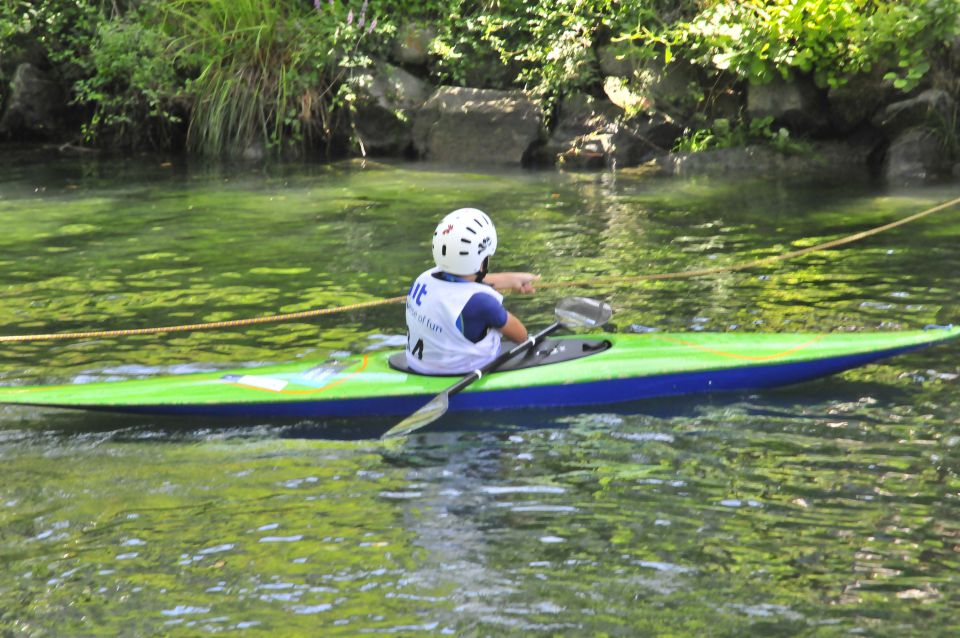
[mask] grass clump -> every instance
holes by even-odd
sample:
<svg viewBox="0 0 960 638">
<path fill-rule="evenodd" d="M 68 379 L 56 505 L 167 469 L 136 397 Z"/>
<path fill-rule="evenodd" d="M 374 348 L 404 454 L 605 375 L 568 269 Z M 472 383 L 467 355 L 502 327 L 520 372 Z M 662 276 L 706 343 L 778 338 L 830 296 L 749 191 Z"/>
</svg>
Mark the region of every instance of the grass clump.
<svg viewBox="0 0 960 638">
<path fill-rule="evenodd" d="M 343 74 L 368 61 L 359 52 L 360 41 L 375 28 L 375 22 L 366 23 L 365 8 L 356 14 L 340 2 L 318 2 L 310 6 L 276 0 L 176 0 L 165 12 L 165 29 L 175 35 L 170 46 L 174 61 L 194 70 L 185 87 L 193 102 L 187 141 L 192 149 L 205 154 L 236 154 L 258 145 L 278 151 L 287 151 L 320 138 L 328 142 L 337 134 L 333 113 L 341 98 Z"/>
</svg>

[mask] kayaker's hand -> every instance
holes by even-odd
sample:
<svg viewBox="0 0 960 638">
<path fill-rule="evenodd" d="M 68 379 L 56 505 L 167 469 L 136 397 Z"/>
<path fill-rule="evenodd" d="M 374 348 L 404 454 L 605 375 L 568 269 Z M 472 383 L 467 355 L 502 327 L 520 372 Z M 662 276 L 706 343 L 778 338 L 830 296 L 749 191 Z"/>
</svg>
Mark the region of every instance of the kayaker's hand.
<svg viewBox="0 0 960 638">
<path fill-rule="evenodd" d="M 526 294 L 530 294 L 535 292 L 534 284 L 542 277 L 531 273 L 521 272 L 504 272 L 502 273 L 491 273 L 486 276 L 484 281 L 490 284 L 496 289 L 502 291 L 506 290 Z"/>
</svg>

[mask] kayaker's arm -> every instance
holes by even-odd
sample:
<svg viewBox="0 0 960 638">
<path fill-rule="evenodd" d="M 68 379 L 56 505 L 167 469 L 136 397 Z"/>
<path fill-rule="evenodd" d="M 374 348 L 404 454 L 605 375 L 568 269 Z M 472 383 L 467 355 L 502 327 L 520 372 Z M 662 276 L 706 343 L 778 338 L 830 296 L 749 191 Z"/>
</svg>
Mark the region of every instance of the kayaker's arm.
<svg viewBox="0 0 960 638">
<path fill-rule="evenodd" d="M 499 273 L 488 273 L 484 278 L 484 282 L 490 285 L 499 291 L 509 291 L 528 294 L 535 292 L 534 283 L 540 279 L 540 275 L 524 272 L 501 272 Z"/>
<path fill-rule="evenodd" d="M 504 337 L 516 343 L 520 343 L 524 341 L 528 338 L 528 333 L 523 323 L 508 311 L 507 314 L 507 321 L 500 330 Z"/>
</svg>

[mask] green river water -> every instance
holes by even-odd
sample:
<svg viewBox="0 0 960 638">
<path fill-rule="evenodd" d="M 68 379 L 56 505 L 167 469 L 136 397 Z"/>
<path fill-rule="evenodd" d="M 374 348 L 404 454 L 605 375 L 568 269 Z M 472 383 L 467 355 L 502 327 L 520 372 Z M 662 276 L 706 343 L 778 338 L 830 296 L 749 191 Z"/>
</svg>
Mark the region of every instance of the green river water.
<svg viewBox="0 0 960 638">
<path fill-rule="evenodd" d="M 958 347 L 949 344 L 827 379 L 777 391 L 652 401 L 594 409 L 455 415 L 395 446 L 350 435 L 353 423 L 185 421 L 0 407 L 0 636 L 745 636 L 951 636 L 960 632 L 960 407 Z M 488 210 L 501 232 L 495 268 L 533 270 L 552 283 L 720 266 L 795 250 L 897 219 L 958 195 L 955 184 L 905 190 L 847 176 L 776 179 L 664 179 L 638 173 L 461 172 L 422 165 L 345 164 L 214 168 L 158 159 L 78 160 L 8 152 L 0 160 L 0 334 L 148 327 L 283 313 L 402 295 L 429 260 L 428 238 L 440 216 L 466 204 Z M 558 289 L 506 300 L 531 328 L 545 325 L 562 293 L 590 294 L 615 306 L 614 330 L 823 331 L 917 328 L 960 321 L 960 210 L 944 212 L 856 244 L 764 268 L 698 279 Z M 304 322 L 185 334 L 6 345 L 0 351 L 0 385 L 134 378 L 395 347 L 403 343 L 402 306 L 392 305 Z"/>
</svg>

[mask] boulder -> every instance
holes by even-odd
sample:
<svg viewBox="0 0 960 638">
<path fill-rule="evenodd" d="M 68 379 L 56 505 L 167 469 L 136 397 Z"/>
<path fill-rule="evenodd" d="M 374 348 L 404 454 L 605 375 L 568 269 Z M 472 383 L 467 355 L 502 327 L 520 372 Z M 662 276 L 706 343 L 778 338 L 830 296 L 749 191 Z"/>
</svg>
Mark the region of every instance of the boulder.
<svg viewBox="0 0 960 638">
<path fill-rule="evenodd" d="M 617 42 L 598 47 L 596 51 L 597 61 L 602 74 L 608 77 L 630 78 L 635 70 L 640 64 L 636 54 L 637 50 L 628 42 Z"/>
<path fill-rule="evenodd" d="M 623 114 L 622 110 L 608 100 L 597 98 L 583 93 L 579 93 L 564 98 L 560 103 L 555 121 L 555 126 L 550 138 L 550 142 L 567 140 L 603 129 L 610 129 Z"/>
<path fill-rule="evenodd" d="M 892 139 L 911 128 L 936 122 L 952 122 L 956 102 L 947 92 L 941 89 L 928 89 L 912 98 L 891 103 L 877 113 L 873 120 L 873 124 L 882 130 Z"/>
<path fill-rule="evenodd" d="M 737 174 L 747 176 L 762 176 L 828 172 L 833 175 L 847 173 L 866 174 L 870 147 L 837 143 L 822 143 L 817 145 L 814 152 L 807 154 L 787 155 L 767 146 L 753 146 L 728 148 L 692 153 L 673 153 L 657 157 L 653 163 L 660 172 L 677 176 Z"/>
<path fill-rule="evenodd" d="M 813 84 L 804 78 L 799 78 L 788 81 L 779 78 L 765 84 L 751 83 L 747 90 L 747 114 L 753 119 L 772 117 L 775 127 L 783 126 L 796 133 L 816 135 L 821 134 L 830 127 L 825 101 Z"/>
<path fill-rule="evenodd" d="M 406 23 L 399 28 L 392 49 L 392 58 L 400 64 L 412 66 L 422 66 L 427 63 L 430 53 L 430 46 L 437 33 L 435 27 L 414 23 Z"/>
<path fill-rule="evenodd" d="M 385 63 L 380 63 L 351 79 L 351 83 L 358 98 L 355 107 L 355 130 L 365 152 L 372 154 L 404 154 L 411 148 L 413 137 L 412 116 L 428 97 L 432 89 L 427 83 L 398 67 Z"/>
<path fill-rule="evenodd" d="M 16 140 L 48 140 L 56 137 L 62 125 L 62 121 L 66 108 L 66 98 L 58 83 L 46 73 L 29 63 L 22 63 L 16 69 L 12 82 L 6 109 L 0 121 L 0 136 Z"/>
<path fill-rule="evenodd" d="M 539 151 L 538 159 L 545 164 L 557 164 L 567 168 L 587 168 L 610 167 L 619 168 L 639 165 L 659 155 L 668 153 L 682 133 L 683 128 L 665 115 L 657 113 L 651 116 L 642 115 L 634 118 L 625 118 L 622 110 L 608 100 L 601 100 L 585 95 L 577 95 L 566 99 L 560 105 L 555 127 L 548 140 Z"/>
<path fill-rule="evenodd" d="M 869 122 L 882 106 L 890 100 L 894 90 L 890 84 L 883 81 L 881 77 L 870 75 L 857 75 L 841 86 L 829 89 L 827 93 L 827 99 L 831 122 L 838 133 L 847 134 L 863 124 Z"/>
<path fill-rule="evenodd" d="M 618 129 L 612 140 L 613 149 L 611 165 L 615 167 L 637 166 L 657 157 L 668 154 L 682 134 L 684 128 L 662 113 L 657 113 L 650 117 L 631 120 L 622 124 Z"/>
<path fill-rule="evenodd" d="M 708 117 L 712 120 L 722 119 L 729 121 L 739 121 L 745 108 L 745 94 L 735 86 L 729 85 L 725 86 L 721 85 L 714 90 L 709 91 L 706 105 Z"/>
<path fill-rule="evenodd" d="M 620 168 L 637 166 L 669 152 L 676 140 L 682 132 L 682 128 L 672 122 L 657 118 L 644 122 L 616 123 L 609 126 L 572 139 L 566 149 L 556 155 L 556 164 L 568 168 Z"/>
<path fill-rule="evenodd" d="M 883 175 L 889 181 L 901 183 L 922 182 L 949 172 L 950 169 L 943 154 L 943 139 L 938 131 L 924 126 L 916 126 L 907 129 L 898 135 L 892 142 L 887 152 L 883 165 Z"/>
<path fill-rule="evenodd" d="M 700 74 L 696 67 L 680 59 L 675 59 L 667 65 L 662 58 L 642 58 L 637 48 L 627 43 L 615 43 L 598 48 L 597 54 L 599 66 L 605 78 L 603 84 L 606 95 L 616 104 L 623 106 L 629 114 L 634 107 L 647 108 L 655 107 L 676 114 L 690 114 L 696 109 L 698 97 L 702 91 Z"/>
<path fill-rule="evenodd" d="M 529 160 L 528 153 L 540 137 L 543 117 L 540 108 L 521 92 L 457 87 L 441 87 L 426 101 L 416 114 L 413 129 L 414 148 L 420 157 L 433 161 L 468 164 L 518 165 Z"/>
<path fill-rule="evenodd" d="M 556 165 L 564 168 L 577 170 L 590 169 L 598 169 L 608 167 L 612 163 L 613 141 L 613 134 L 603 131 L 597 131 L 572 140 L 568 148 L 556 155 Z"/>
<path fill-rule="evenodd" d="M 698 69 L 687 62 L 676 58 L 667 65 L 659 58 L 646 60 L 634 73 L 634 82 L 639 88 L 639 92 L 651 100 L 659 110 L 666 111 L 677 116 L 688 116 L 695 112 L 703 90 Z"/>
<path fill-rule="evenodd" d="M 566 98 L 560 103 L 555 122 L 555 127 L 546 143 L 538 151 L 538 163 L 550 165 L 558 164 L 570 168 L 595 168 L 608 166 L 608 153 L 612 148 L 612 139 L 618 128 L 618 123 L 623 111 L 607 100 L 601 100 L 585 94 L 577 94 Z"/>
<path fill-rule="evenodd" d="M 645 95 L 635 90 L 630 83 L 622 78 L 614 76 L 610 76 L 604 79 L 603 88 L 604 93 L 611 103 L 619 107 L 629 116 L 644 111 L 653 107 L 653 101 Z"/>
</svg>

